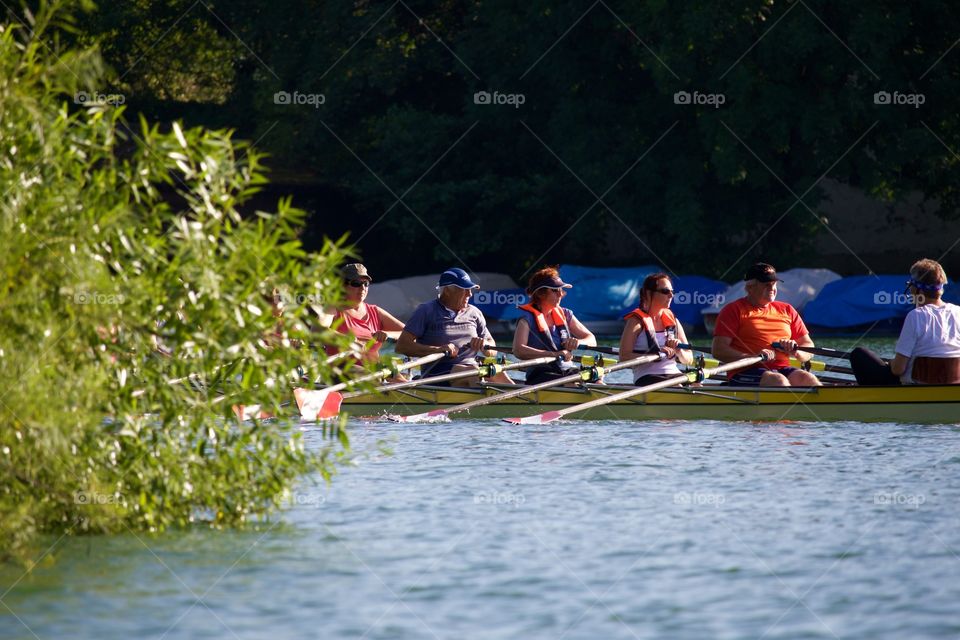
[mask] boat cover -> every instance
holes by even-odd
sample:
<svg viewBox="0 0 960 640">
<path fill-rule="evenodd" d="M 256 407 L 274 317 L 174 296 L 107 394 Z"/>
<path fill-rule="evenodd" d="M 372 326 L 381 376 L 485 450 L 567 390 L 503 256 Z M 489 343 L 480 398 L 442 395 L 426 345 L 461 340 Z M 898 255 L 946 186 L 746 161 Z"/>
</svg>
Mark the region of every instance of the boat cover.
<svg viewBox="0 0 960 640">
<path fill-rule="evenodd" d="M 907 275 L 870 275 L 846 277 L 827 284 L 817 297 L 806 306 L 803 315 L 805 322 L 809 325 L 833 328 L 841 328 L 868 325 L 877 322 L 902 319 L 914 306 L 905 292 Z M 960 302 L 960 290 L 949 285 L 945 288 L 944 300 L 955 303 Z"/>
</svg>

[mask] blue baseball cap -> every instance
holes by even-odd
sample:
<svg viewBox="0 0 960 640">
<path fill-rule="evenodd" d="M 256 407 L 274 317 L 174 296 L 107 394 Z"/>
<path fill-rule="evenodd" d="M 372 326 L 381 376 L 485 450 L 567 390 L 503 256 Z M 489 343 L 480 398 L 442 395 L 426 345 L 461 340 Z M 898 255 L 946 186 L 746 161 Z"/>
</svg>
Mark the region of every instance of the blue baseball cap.
<svg viewBox="0 0 960 640">
<path fill-rule="evenodd" d="M 480 289 L 479 285 L 472 281 L 465 270 L 458 268 L 450 268 L 442 273 L 439 278 L 438 287 L 450 286 L 451 285 L 463 289 Z"/>
</svg>

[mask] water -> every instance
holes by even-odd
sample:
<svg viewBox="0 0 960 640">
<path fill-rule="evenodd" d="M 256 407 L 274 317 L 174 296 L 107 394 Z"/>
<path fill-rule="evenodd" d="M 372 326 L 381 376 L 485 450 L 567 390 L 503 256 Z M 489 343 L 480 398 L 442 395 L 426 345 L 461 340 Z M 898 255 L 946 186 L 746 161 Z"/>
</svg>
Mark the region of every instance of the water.
<svg viewBox="0 0 960 640">
<path fill-rule="evenodd" d="M 571 422 L 523 429 L 494 422 L 459 422 L 439 425 L 356 424 L 352 434 L 355 447 L 368 450 L 384 439 L 395 450 L 392 456 L 375 453 L 337 478 L 331 488 L 306 484 L 281 522 L 246 532 L 187 531 L 152 537 L 130 535 L 59 540 L 55 547 L 57 561 L 26 576 L 8 567 L 0 571 L 0 638 L 606 638 L 927 638 L 960 636 L 960 528 L 956 519 L 960 487 L 960 428 L 953 426 L 813 424 Z M 307 440 L 318 445 L 320 433 L 309 431 Z"/>
</svg>

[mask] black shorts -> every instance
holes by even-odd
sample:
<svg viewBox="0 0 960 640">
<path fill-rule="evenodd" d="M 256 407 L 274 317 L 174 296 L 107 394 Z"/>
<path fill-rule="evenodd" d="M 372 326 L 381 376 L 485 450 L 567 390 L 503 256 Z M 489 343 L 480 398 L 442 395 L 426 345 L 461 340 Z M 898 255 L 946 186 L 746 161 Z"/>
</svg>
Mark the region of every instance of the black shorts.
<svg viewBox="0 0 960 640">
<path fill-rule="evenodd" d="M 760 381 L 763 374 L 769 371 L 779 373 L 788 378 L 794 372 L 800 369 L 790 366 L 786 366 L 775 369 L 770 369 L 762 367 L 754 367 L 738 373 L 733 376 L 729 379 L 729 384 L 736 386 L 749 386 L 753 387 L 760 386 Z"/>
</svg>

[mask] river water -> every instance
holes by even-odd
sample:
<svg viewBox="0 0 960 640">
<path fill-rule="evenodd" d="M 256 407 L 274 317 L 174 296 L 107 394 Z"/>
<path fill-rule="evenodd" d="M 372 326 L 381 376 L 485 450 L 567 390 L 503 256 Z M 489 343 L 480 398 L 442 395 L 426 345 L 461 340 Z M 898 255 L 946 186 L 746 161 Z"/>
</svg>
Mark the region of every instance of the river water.
<svg viewBox="0 0 960 640">
<path fill-rule="evenodd" d="M 305 483 L 285 517 L 256 531 L 223 533 L 199 529 L 153 537 L 130 535 L 59 540 L 55 563 L 24 577 L 7 567 L 1 574 L 0 638 L 678 638 L 931 638 L 960 636 L 960 528 L 956 517 L 960 488 L 960 427 L 882 424 L 813 424 L 568 422 L 556 426 L 514 427 L 490 421 L 435 425 L 357 424 L 353 430 L 354 447 L 371 453 L 337 477 L 330 488 Z M 392 456 L 377 452 L 378 441 L 393 448 Z M 321 434 L 310 430 L 308 440 L 319 444 Z"/>
<path fill-rule="evenodd" d="M 304 482 L 283 518 L 246 532 L 219 532 L 202 529 L 162 534 L 49 539 L 56 561 L 26 575 L 10 567 L 0 568 L 0 638 L 368 638 L 372 639 L 493 638 L 960 638 L 960 426 L 840 423 L 620 422 L 564 422 L 551 426 L 515 427 L 492 421 L 460 421 L 447 425 L 352 424 L 353 448 L 368 452 L 327 486 Z M 305 434 L 310 446 L 322 446 L 321 432 L 309 427 Z"/>
</svg>

